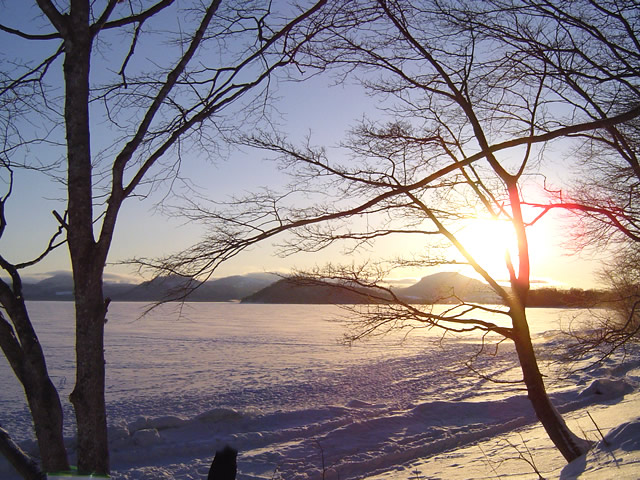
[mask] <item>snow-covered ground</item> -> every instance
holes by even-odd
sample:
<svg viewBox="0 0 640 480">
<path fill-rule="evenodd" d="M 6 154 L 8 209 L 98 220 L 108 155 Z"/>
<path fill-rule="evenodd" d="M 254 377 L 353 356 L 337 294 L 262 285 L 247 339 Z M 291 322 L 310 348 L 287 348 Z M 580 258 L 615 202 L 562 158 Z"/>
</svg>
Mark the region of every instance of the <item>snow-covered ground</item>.
<svg viewBox="0 0 640 480">
<path fill-rule="evenodd" d="M 636 350 L 623 359 L 615 356 L 596 368 L 574 374 L 556 361 L 559 350 L 558 317 L 567 323 L 577 312 L 554 310 L 531 310 L 530 318 L 538 352 L 554 402 L 575 432 L 599 442 L 586 457 L 567 466 L 538 424 L 521 385 L 490 382 L 471 372 L 464 364 L 478 352 L 478 342 L 472 338 L 440 338 L 435 331 L 417 331 L 402 341 L 402 335 L 380 338 L 348 348 L 336 342 L 343 332 L 342 325 L 327 321 L 338 314 L 336 307 L 220 304 L 190 304 L 179 318 L 174 310 L 164 309 L 137 321 L 141 306 L 136 304 L 112 304 L 107 329 L 108 398 L 113 479 L 205 479 L 215 450 L 227 444 L 239 449 L 238 479 L 347 479 L 388 480 L 514 478 L 542 478 L 640 479 L 640 351 Z M 32 305 L 54 380 L 65 398 L 73 384 L 71 304 L 42 302 Z M 27 448 L 33 448 L 27 414 L 19 388 L 5 362 L 0 364 L 0 422 Z M 520 378 L 512 347 L 505 343 L 495 352 L 490 350 L 474 359 L 474 370 L 506 380 Z M 19 478 L 0 459 L 0 480 Z M 66 424 L 71 452 L 73 448 L 73 423 Z"/>
<path fill-rule="evenodd" d="M 596 399 L 593 403 L 564 415 L 573 430 L 597 442 L 587 455 L 567 465 L 549 440 L 540 423 L 514 428 L 493 437 L 466 443 L 453 450 L 446 451 L 402 465 L 396 470 L 365 477 L 369 480 L 423 480 L 448 479 L 452 480 L 475 479 L 531 479 L 636 480 L 640 478 L 640 395 L 637 390 L 622 397 L 618 396 L 618 389 L 627 382 L 619 378 L 608 384 L 612 398 L 605 400 Z M 601 431 L 608 442 L 602 442 Z M 631 375 L 638 377 L 640 370 Z M 602 389 L 604 396 L 608 394 Z"/>
</svg>

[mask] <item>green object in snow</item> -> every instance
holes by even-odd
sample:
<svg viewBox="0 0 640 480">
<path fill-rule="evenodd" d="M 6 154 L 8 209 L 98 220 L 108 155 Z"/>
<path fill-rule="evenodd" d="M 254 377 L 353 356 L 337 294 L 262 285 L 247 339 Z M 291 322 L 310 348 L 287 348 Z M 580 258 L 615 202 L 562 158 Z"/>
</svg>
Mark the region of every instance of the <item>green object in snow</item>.
<svg viewBox="0 0 640 480">
<path fill-rule="evenodd" d="M 81 474 L 77 472 L 77 468 L 72 466 L 70 471 L 55 472 L 47 473 L 47 480 L 60 480 L 72 478 L 77 480 L 80 479 L 104 479 L 111 478 L 107 475 L 93 474 Z"/>
</svg>

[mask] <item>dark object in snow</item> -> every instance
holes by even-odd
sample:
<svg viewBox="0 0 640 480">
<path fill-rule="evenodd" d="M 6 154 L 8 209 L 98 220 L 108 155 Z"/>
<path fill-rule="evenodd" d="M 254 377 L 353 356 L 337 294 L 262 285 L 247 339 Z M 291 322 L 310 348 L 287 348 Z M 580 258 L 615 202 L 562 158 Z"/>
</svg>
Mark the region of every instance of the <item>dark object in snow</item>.
<svg viewBox="0 0 640 480">
<path fill-rule="evenodd" d="M 237 471 L 236 459 L 238 451 L 227 445 L 221 450 L 216 451 L 213 461 L 208 474 L 207 480 L 235 480 Z"/>
</svg>

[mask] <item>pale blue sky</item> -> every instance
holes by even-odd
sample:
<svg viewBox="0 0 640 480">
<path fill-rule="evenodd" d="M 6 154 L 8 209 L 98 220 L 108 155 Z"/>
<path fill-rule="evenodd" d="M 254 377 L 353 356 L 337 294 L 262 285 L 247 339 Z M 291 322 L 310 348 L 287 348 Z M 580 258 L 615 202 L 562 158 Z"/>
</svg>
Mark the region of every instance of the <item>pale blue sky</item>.
<svg viewBox="0 0 640 480">
<path fill-rule="evenodd" d="M 278 92 L 280 99 L 274 104 L 282 114 L 282 129 L 294 140 L 300 141 L 310 132 L 315 144 L 336 145 L 354 122 L 364 114 L 375 115 L 375 103 L 356 85 L 331 86 L 328 78 L 318 77 L 307 82 L 280 84 Z M 58 200 L 64 196 L 63 186 L 40 174 L 33 172 L 21 172 L 16 176 L 15 193 L 8 207 L 8 229 L 0 244 L 3 253 L 13 262 L 20 262 L 36 256 L 44 247 L 57 224 L 50 212 L 54 209 L 63 213 L 65 205 Z M 200 228 L 163 215 L 154 210 L 154 204 L 165 192 L 161 191 L 144 200 L 129 199 L 122 210 L 109 261 L 115 262 L 137 256 L 158 256 L 170 253 L 195 243 L 202 232 Z M 204 161 L 202 154 L 186 152 L 183 173 L 213 198 L 220 199 L 250 191 L 261 186 L 276 187 L 287 181 L 271 162 L 263 161 L 263 152 L 234 152 L 225 160 L 213 162 Z M 600 266 L 586 254 L 570 256 L 560 245 L 569 239 L 563 234 L 567 228 L 550 219 L 543 222 L 531 232 L 537 243 L 544 243 L 545 247 L 536 246 L 533 252 L 533 278 L 571 286 L 590 287 L 597 283 L 595 274 Z M 303 268 L 344 259 L 339 248 L 332 248 L 323 253 L 301 255 L 283 259 L 275 255 L 268 242 L 242 254 L 220 268 L 215 276 L 222 276 L 260 271 L 285 271 L 294 267 Z M 63 246 L 38 265 L 27 270 L 26 275 L 40 276 L 49 272 L 69 269 L 68 255 Z M 6 58 L 22 54 L 25 43 L 0 32 L 0 41 Z M 378 248 L 390 257 L 395 251 L 418 250 L 420 245 L 400 245 L 393 242 L 381 242 Z M 418 278 L 434 270 L 408 270 L 398 272 L 396 276 Z M 106 271 L 126 275 L 132 274 L 130 267 L 109 266 Z M 48 156 L 50 150 L 35 145 L 30 151 L 30 156 Z M 15 7 L 24 2 L 5 2 L 2 8 Z M 363 254 L 362 259 L 379 254 L 377 250 Z M 42 46 L 49 51 L 58 44 L 53 42 Z M 32 18 L 32 14 L 21 11 L 21 18 Z M 2 22 L 15 25 L 11 22 L 5 16 Z M 12 20 L 18 21 L 18 14 L 14 12 Z"/>
</svg>

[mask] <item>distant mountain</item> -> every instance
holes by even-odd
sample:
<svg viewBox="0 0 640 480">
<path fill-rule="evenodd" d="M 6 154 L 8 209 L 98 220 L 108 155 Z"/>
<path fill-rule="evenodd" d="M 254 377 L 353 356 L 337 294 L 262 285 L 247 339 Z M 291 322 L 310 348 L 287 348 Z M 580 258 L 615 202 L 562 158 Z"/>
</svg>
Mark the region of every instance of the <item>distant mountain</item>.
<svg viewBox="0 0 640 480">
<path fill-rule="evenodd" d="M 323 284 L 315 284 L 311 281 L 287 279 L 283 279 L 243 299 L 243 303 L 309 304 L 347 304 L 370 303 L 369 295 L 381 296 L 379 292 L 369 291 L 362 288 L 355 292 L 337 285 Z M 457 273 L 449 272 L 442 272 L 422 278 L 418 283 L 406 288 L 394 289 L 394 293 L 403 301 L 418 303 L 456 303 L 458 298 L 468 301 L 483 303 L 499 303 L 500 299 L 489 286 L 479 281 Z"/>
<path fill-rule="evenodd" d="M 23 286 L 23 293 L 26 300 L 73 300 L 73 278 L 70 272 L 63 273 L 58 273 L 50 277 L 35 283 L 24 282 Z"/>
<path fill-rule="evenodd" d="M 359 287 L 344 288 L 337 285 L 333 285 L 319 281 L 300 279 L 283 279 L 243 299 L 242 303 L 294 304 L 349 304 L 374 303 L 373 296 L 380 297 L 380 292 Z"/>
<path fill-rule="evenodd" d="M 139 284 L 127 285 L 119 285 L 118 289 L 114 290 L 112 284 L 105 283 L 104 289 L 105 295 L 110 297 L 114 301 L 159 301 L 182 297 L 185 293 L 201 283 L 191 278 L 174 275 L 156 277 L 151 280 L 143 282 Z"/>
<path fill-rule="evenodd" d="M 179 297 L 187 289 L 192 291 L 186 298 L 187 301 L 212 301 L 219 302 L 239 300 L 260 290 L 276 281 L 279 277 L 273 274 L 257 273 L 238 276 L 233 276 L 201 282 L 184 277 L 176 276 L 163 276 L 140 284 L 128 283 L 104 282 L 104 295 L 115 301 L 144 301 L 148 302 L 159 301 Z M 64 272 L 35 283 L 25 283 L 23 287 L 26 300 L 74 300 L 72 273 Z"/>
<path fill-rule="evenodd" d="M 457 298 L 472 302 L 483 303 L 501 303 L 500 297 L 487 285 L 478 280 L 470 278 L 455 272 L 441 272 L 425 277 L 424 277 L 416 284 L 406 288 L 393 290 L 395 294 L 408 301 L 414 301 L 418 303 L 457 303 Z"/>
<path fill-rule="evenodd" d="M 115 301 L 140 301 L 151 302 L 180 297 L 185 287 L 191 291 L 186 298 L 187 301 L 209 301 L 220 302 L 241 300 L 247 303 L 335 304 L 371 303 L 370 295 L 380 296 L 379 292 L 369 291 L 363 288 L 349 290 L 336 285 L 294 281 L 290 279 L 284 279 L 272 274 L 258 273 L 220 278 L 202 282 L 180 276 L 164 276 L 138 284 L 105 282 L 104 287 L 105 295 Z M 441 272 L 422 278 L 418 283 L 406 288 L 394 289 L 394 293 L 404 301 L 419 303 L 454 303 L 457 297 L 469 301 L 484 303 L 499 303 L 500 299 L 486 284 L 460 274 L 451 272 Z M 38 283 L 24 283 L 24 295 L 27 300 L 73 300 L 73 283 L 71 273 L 65 272 L 56 274 Z"/>
<path fill-rule="evenodd" d="M 210 280 L 201 284 L 189 297 L 190 301 L 220 301 L 240 300 L 276 282 L 280 277 L 273 274 L 248 274 L 250 275 L 223 277 L 225 278 Z"/>
</svg>

